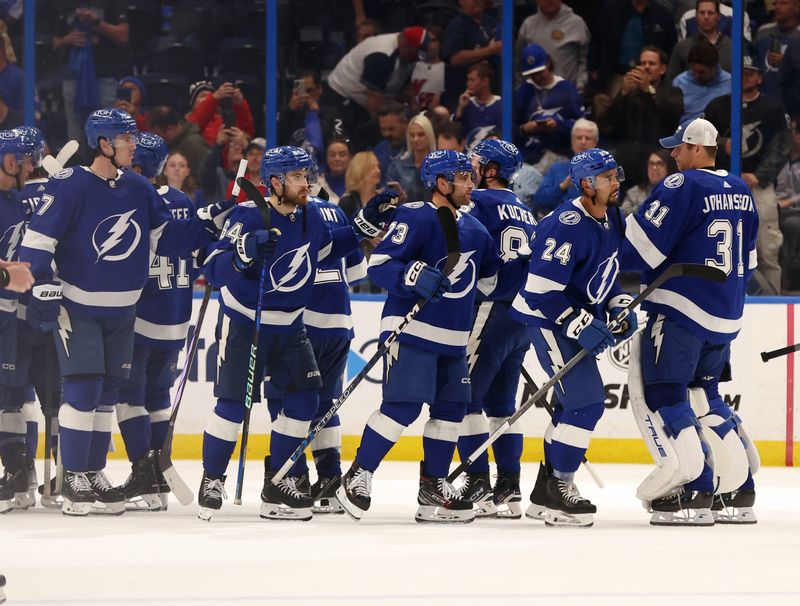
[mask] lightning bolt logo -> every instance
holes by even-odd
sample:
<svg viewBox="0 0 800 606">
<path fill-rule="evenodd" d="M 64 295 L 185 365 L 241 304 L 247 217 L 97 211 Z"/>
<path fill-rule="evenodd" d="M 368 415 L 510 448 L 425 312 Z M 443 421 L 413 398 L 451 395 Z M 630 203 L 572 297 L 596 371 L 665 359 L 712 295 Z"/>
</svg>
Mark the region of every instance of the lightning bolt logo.
<svg viewBox="0 0 800 606">
<path fill-rule="evenodd" d="M 475 281 L 475 263 L 471 259 L 475 251 L 460 253 L 459 259 L 448 277 L 453 287 L 453 291 L 444 294 L 444 298 L 461 298 L 472 289 Z M 468 269 L 472 270 L 469 280 L 464 288 L 457 290 L 455 288 L 462 276 Z M 437 267 L 441 264 L 437 262 Z"/>
<path fill-rule="evenodd" d="M 471 374 L 478 360 L 479 356 L 478 350 L 480 346 L 482 334 L 494 303 L 486 301 L 479 306 L 471 333 L 467 345 L 468 367 L 470 374 Z"/>
<path fill-rule="evenodd" d="M 12 261 L 24 233 L 24 222 L 20 222 L 9 227 L 0 239 L 0 241 L 7 241 L 8 245 L 5 256 L 5 261 Z"/>
<path fill-rule="evenodd" d="M 60 314 L 58 320 L 58 333 L 63 345 L 66 357 L 70 357 L 68 342 L 73 331 L 71 326 L 71 322 L 68 314 L 65 308 L 61 306 Z"/>
<path fill-rule="evenodd" d="M 541 333 L 548 346 L 548 352 L 551 363 L 551 368 L 554 375 L 566 365 L 562 355 L 555 337 L 552 331 L 545 329 L 541 329 Z M 558 383 L 558 387 L 565 393 L 563 384 L 560 380 Z"/>
<path fill-rule="evenodd" d="M 664 316 L 659 314 L 653 324 L 650 335 L 653 341 L 653 345 L 655 350 L 655 363 L 657 366 L 664 337 L 663 332 L 663 325 L 665 318 Z"/>
<path fill-rule="evenodd" d="M 97 254 L 96 264 L 102 259 L 111 262 L 124 260 L 129 257 L 141 240 L 141 229 L 137 223 L 131 219 L 137 208 L 126 213 L 115 215 L 108 217 L 99 223 L 93 234 L 92 240 L 94 248 Z M 120 254 L 112 255 L 108 254 L 121 243 L 129 228 L 133 228 L 134 232 L 134 236 L 131 244 L 126 251 Z M 98 247 L 97 242 L 98 233 L 101 233 L 106 230 L 107 235 L 102 243 Z M 114 221 L 110 228 L 105 228 L 104 224 Z"/>
<path fill-rule="evenodd" d="M 388 382 L 389 372 L 393 364 L 398 360 L 399 356 L 399 342 L 394 340 L 390 345 L 384 358 L 385 364 L 385 371 L 384 382 Z"/>
<path fill-rule="evenodd" d="M 230 319 L 228 315 L 223 315 L 223 319 L 219 341 L 217 356 L 217 368 L 219 369 L 225 361 L 225 355 L 230 326 Z"/>
<path fill-rule="evenodd" d="M 270 276 L 274 288 L 269 292 L 277 291 L 284 292 L 293 292 L 303 287 L 311 274 L 311 264 L 308 252 L 310 243 L 307 243 L 302 246 L 286 253 L 279 258 L 270 268 Z M 273 274 L 276 267 L 283 266 L 283 260 L 289 256 L 288 268 L 285 274 L 277 280 Z M 292 286 L 286 286 L 291 282 L 297 278 L 302 268 L 305 272 L 305 276 Z"/>
</svg>

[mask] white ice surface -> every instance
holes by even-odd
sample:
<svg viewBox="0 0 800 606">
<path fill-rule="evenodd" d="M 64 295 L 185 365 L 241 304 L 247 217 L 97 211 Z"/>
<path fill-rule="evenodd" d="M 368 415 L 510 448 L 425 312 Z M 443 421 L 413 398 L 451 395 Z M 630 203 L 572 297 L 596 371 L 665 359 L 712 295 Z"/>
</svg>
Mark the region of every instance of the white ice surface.
<svg viewBox="0 0 800 606">
<path fill-rule="evenodd" d="M 599 507 L 593 529 L 554 529 L 530 520 L 508 521 L 494 520 L 447 528 L 414 523 L 418 465 L 410 463 L 385 463 L 375 476 L 372 508 L 359 524 L 344 516 L 319 516 L 307 523 L 265 521 L 258 518 L 262 468 L 257 462 L 249 461 L 243 507 L 235 507 L 230 499 L 209 524 L 196 519 L 196 504 L 185 508 L 173 500 L 167 513 L 127 513 L 120 517 L 68 518 L 53 510 L 37 509 L 0 516 L 0 572 L 7 577 L 8 605 L 215 605 L 286 604 L 292 606 L 354 604 L 433 604 L 484 605 L 505 604 L 676 605 L 800 604 L 800 469 L 762 468 L 757 477 L 757 525 L 704 528 L 657 528 L 648 525 L 649 516 L 634 498 L 635 487 L 649 470 L 644 466 L 596 465 L 608 485 L 600 491 L 583 471 L 576 478 L 583 493 Z M 177 461 L 177 468 L 191 486 L 199 483 L 200 462 Z M 127 474 L 127 464 L 113 460 L 108 469 L 112 481 L 121 482 Z M 537 471 L 534 465 L 522 467 L 525 503 Z M 235 470 L 226 481 L 230 496 L 234 492 Z"/>
</svg>

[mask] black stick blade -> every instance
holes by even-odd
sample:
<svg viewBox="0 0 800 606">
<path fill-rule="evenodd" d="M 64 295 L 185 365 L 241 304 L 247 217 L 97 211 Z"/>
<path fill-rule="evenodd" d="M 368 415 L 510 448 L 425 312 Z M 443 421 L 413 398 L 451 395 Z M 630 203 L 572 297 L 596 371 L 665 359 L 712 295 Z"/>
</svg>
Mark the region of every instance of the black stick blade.
<svg viewBox="0 0 800 606">
<path fill-rule="evenodd" d="M 460 247 L 458 231 L 456 220 L 454 214 L 449 208 L 443 207 L 437 208 L 437 217 L 445 237 L 447 252 L 447 258 L 443 274 L 448 275 L 460 258 Z"/>
<path fill-rule="evenodd" d="M 251 181 L 244 177 L 239 177 L 236 182 L 242 190 L 244 190 L 249 199 L 253 201 L 261 212 L 262 218 L 264 223 L 265 229 L 270 229 L 271 225 L 270 206 L 256 185 Z"/>
<path fill-rule="evenodd" d="M 703 264 L 693 264 L 687 263 L 685 264 L 681 264 L 681 275 L 685 277 L 694 277 L 718 283 L 722 283 L 727 279 L 727 274 L 719 268 L 707 266 Z"/>
</svg>

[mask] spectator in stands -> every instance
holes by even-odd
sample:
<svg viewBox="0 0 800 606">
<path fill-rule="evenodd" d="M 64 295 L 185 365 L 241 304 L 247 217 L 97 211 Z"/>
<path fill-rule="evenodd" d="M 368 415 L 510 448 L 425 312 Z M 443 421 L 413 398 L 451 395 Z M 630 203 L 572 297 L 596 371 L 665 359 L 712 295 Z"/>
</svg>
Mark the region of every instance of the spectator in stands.
<svg viewBox="0 0 800 606">
<path fill-rule="evenodd" d="M 199 174 L 202 162 L 208 151 L 209 146 L 201 134 L 198 125 L 181 118 L 175 110 L 167 106 L 154 106 L 149 113 L 147 124 L 147 130 L 161 136 L 167 144 L 170 151 L 180 151 L 188 161 L 190 170 L 194 174 Z"/>
<path fill-rule="evenodd" d="M 763 25 L 758 29 L 755 42 L 757 50 L 759 64 L 762 71 L 764 82 L 762 90 L 764 94 L 775 95 L 780 94 L 781 77 L 780 73 L 783 61 L 790 43 L 800 39 L 800 2 L 796 0 L 773 0 L 773 21 Z"/>
<path fill-rule="evenodd" d="M 339 205 L 350 221 L 363 208 L 364 204 L 377 193 L 381 177 L 381 172 L 378 159 L 373 152 L 359 152 L 354 155 L 347 168 L 345 176 L 346 193 L 339 199 Z"/>
<path fill-rule="evenodd" d="M 382 138 L 380 142 L 372 150 L 379 160 L 381 173 L 384 179 L 390 164 L 401 157 L 406 151 L 406 135 L 408 124 L 408 119 L 405 108 L 399 103 L 395 101 L 387 101 L 380 109 L 378 115 L 378 121 Z"/>
<path fill-rule="evenodd" d="M 759 284 L 767 294 L 779 294 L 781 290 L 781 268 L 779 262 L 779 254 L 783 239 L 779 223 L 778 203 L 774 183 L 789 154 L 791 147 L 791 138 L 785 109 L 779 99 L 760 93 L 761 80 L 760 64 L 755 57 L 744 56 L 742 79 L 742 139 L 741 176 L 753 192 L 758 209 L 759 225 L 757 244 L 758 270 L 765 282 Z M 731 147 L 730 134 L 730 119 L 731 95 L 726 95 L 713 100 L 706 109 L 706 118 L 715 125 L 722 137 L 718 143 L 717 168 L 728 168 L 730 164 Z"/>
<path fill-rule="evenodd" d="M 573 187 L 569 172 L 570 168 L 570 161 L 563 161 L 552 164 L 544 177 L 543 181 L 534 194 L 533 209 L 537 216 L 542 217 L 550 212 L 561 203 L 577 197 L 577 189 Z M 599 131 L 596 122 L 582 118 L 575 121 L 571 133 L 571 147 L 573 155 L 587 150 L 597 146 L 599 141 Z"/>
<path fill-rule="evenodd" d="M 52 33 L 52 48 L 59 53 L 63 76 L 62 89 L 68 139 L 83 140 L 84 123 L 89 113 L 100 107 L 113 107 L 116 96 L 118 79 L 123 75 L 131 72 L 128 48 L 129 30 L 125 3 L 120 0 L 63 0 L 51 5 Z"/>
<path fill-rule="evenodd" d="M 675 29 L 673 20 L 669 11 L 649 0 L 609 0 L 598 13 L 597 21 L 592 25 L 588 56 L 589 84 L 590 90 L 599 92 L 594 99 L 594 114 L 597 119 L 601 117 L 621 87 L 624 74 L 637 64 L 642 47 L 649 45 L 655 46 L 669 54 L 675 43 Z"/>
<path fill-rule="evenodd" d="M 255 138 L 243 149 L 243 157 L 247 162 L 247 166 L 244 177 L 255 184 L 261 193 L 266 196 L 267 192 L 266 187 L 261 180 L 260 169 L 261 163 L 266 147 L 266 141 L 262 138 Z M 235 182 L 236 172 L 238 169 L 238 161 L 231 167 L 233 174 L 227 184 L 225 195 L 226 199 L 231 197 Z M 247 201 L 251 198 L 245 191 L 241 190 L 237 198 L 237 202 Z"/>
<path fill-rule="evenodd" d="M 132 116 L 136 122 L 139 130 L 144 130 L 147 122 L 147 114 L 143 107 L 146 89 L 140 79 L 134 76 L 126 76 L 119 81 L 117 91 L 117 98 L 115 103 L 115 107 L 122 109 Z"/>
<path fill-rule="evenodd" d="M 441 125 L 437 132 L 437 150 L 449 150 L 464 153 L 466 149 L 466 140 L 463 127 L 460 122 L 449 121 Z"/>
<path fill-rule="evenodd" d="M 679 124 L 684 111 L 682 91 L 674 86 L 665 78 L 667 54 L 655 46 L 645 46 L 640 53 L 639 65 L 633 68 L 625 75 L 621 89 L 600 121 L 602 131 L 616 141 L 615 156 L 626 170 L 626 180 L 634 183 L 642 181 L 645 176 L 641 161 L 651 149 L 658 147 L 658 140 L 673 133 Z"/>
<path fill-rule="evenodd" d="M 539 43 L 552 59 L 554 66 L 553 71 L 558 75 L 570 81 L 582 90 L 587 80 L 587 55 L 590 36 L 588 27 L 582 18 L 575 14 L 571 7 L 563 5 L 562 0 L 535 0 L 538 11 L 525 19 L 520 27 L 515 47 L 515 56 L 520 56 L 521 50 L 530 43 Z"/>
<path fill-rule="evenodd" d="M 23 109 L 23 72 L 16 64 L 16 54 L 14 50 L 9 37 L 5 30 L 5 23 L 0 21 L 0 98 L 9 110 L 18 111 Z"/>
<path fill-rule="evenodd" d="M 442 57 L 447 63 L 445 75 L 445 92 L 443 104 L 451 108 L 455 107 L 458 93 L 466 79 L 467 67 L 487 59 L 498 74 L 500 66 L 499 58 L 502 48 L 496 20 L 485 12 L 486 3 L 482 0 L 458 0 L 460 12 L 448 22 L 442 40 Z"/>
<path fill-rule="evenodd" d="M 782 252 L 782 266 L 784 283 L 788 289 L 796 289 L 800 272 L 800 115 L 794 114 L 791 120 L 791 131 L 792 143 L 788 161 L 781 170 L 777 177 L 776 194 L 780 211 L 780 225 L 784 240 Z"/>
<path fill-rule="evenodd" d="M 358 44 L 370 37 L 382 34 L 382 29 L 379 23 L 372 19 L 365 19 L 358 24 L 356 28 L 356 44 Z"/>
<path fill-rule="evenodd" d="M 659 148 L 654 148 L 647 158 L 644 170 L 638 172 L 646 176 L 628 189 L 621 205 L 621 209 L 625 215 L 637 213 L 643 202 L 650 196 L 656 185 L 669 175 L 677 172 L 677 167 L 669 149 Z"/>
<path fill-rule="evenodd" d="M 691 4 L 693 7 L 686 10 L 676 9 L 680 16 L 678 27 L 678 39 L 683 40 L 690 38 L 698 33 L 699 27 L 695 2 L 691 0 L 680 0 L 680 3 L 687 4 Z M 719 4 L 719 10 L 720 16 L 719 31 L 729 37 L 732 37 L 733 18 L 733 9 L 725 4 Z M 746 11 L 744 14 L 744 38 L 749 41 L 751 38 L 751 24 L 750 17 Z M 748 5 L 752 3 L 748 0 Z M 752 10 L 752 6 L 747 9 Z"/>
<path fill-rule="evenodd" d="M 514 105 L 515 111 L 515 123 L 518 127 L 516 135 L 516 142 L 527 163 L 533 164 L 543 175 L 553 163 L 567 159 L 570 148 L 570 135 L 574 122 L 584 115 L 582 99 L 575 85 L 568 81 L 552 73 L 552 62 L 542 47 L 536 44 L 531 44 L 524 48 L 520 59 L 522 75 L 527 79 L 516 92 Z"/>
<path fill-rule="evenodd" d="M 348 140 L 342 137 L 333 137 L 329 143 L 326 152 L 325 170 L 320 173 L 317 185 L 319 189 L 323 188 L 327 191 L 329 201 L 333 203 L 338 203 L 341 196 L 345 195 L 346 189 L 346 180 L 345 175 L 352 158 Z"/>
<path fill-rule="evenodd" d="M 162 185 L 166 184 L 183 192 L 191 199 L 197 209 L 207 205 L 206 199 L 202 192 L 198 187 L 189 167 L 186 157 L 181 152 L 175 151 L 169 154 L 165 163 L 162 176 L 157 179 L 157 184 Z"/>
<path fill-rule="evenodd" d="M 386 177 L 386 185 L 401 194 L 401 201 L 413 202 L 422 200 L 430 201 L 431 193 L 424 185 L 420 177 L 420 167 L 425 157 L 432 151 L 436 150 L 436 140 L 430 120 L 422 114 L 418 114 L 409 121 L 407 132 L 407 150 L 401 157 L 390 164 Z"/>
<path fill-rule="evenodd" d="M 300 79 L 296 80 L 288 104 L 283 107 L 279 113 L 277 123 L 278 141 L 283 144 L 301 147 L 312 153 L 318 164 L 323 164 L 325 145 L 333 136 L 344 136 L 344 129 L 336 108 L 320 104 L 322 93 L 322 86 L 316 73 L 310 71 L 302 74 Z"/>
<path fill-rule="evenodd" d="M 732 43 L 731 38 L 719 31 L 720 15 L 720 0 L 698 0 L 696 4 L 696 11 L 697 33 L 690 37 L 677 43 L 672 51 L 667 72 L 667 79 L 671 80 L 689 68 L 688 56 L 691 49 L 697 41 L 705 39 L 711 44 L 715 46 L 718 52 L 720 67 L 729 73 L 731 69 L 731 61 Z"/>
<path fill-rule="evenodd" d="M 720 96 L 730 94 L 731 88 L 731 75 L 719 67 L 717 49 L 706 40 L 698 40 L 689 53 L 689 70 L 681 73 L 673 81 L 673 85 L 681 90 L 683 94 L 684 113 L 681 118 L 681 122 L 700 116 L 710 101 Z"/>
<path fill-rule="evenodd" d="M 230 82 L 224 82 L 212 93 L 209 89 L 209 82 L 202 81 L 193 84 L 190 88 L 190 104 L 191 110 L 186 116 L 186 120 L 195 123 L 199 128 L 208 145 L 213 145 L 216 140 L 218 131 L 224 127 L 237 127 L 251 137 L 255 135 L 253 117 L 247 101 L 244 97 L 240 89 Z"/>
<path fill-rule="evenodd" d="M 213 200 L 220 200 L 226 197 L 227 187 L 236 174 L 240 160 L 244 158 L 245 150 L 248 144 L 248 136 L 236 127 L 220 129 L 215 143 L 208 152 L 202 162 L 199 177 L 201 187 L 207 198 Z M 260 174 L 254 182 L 260 185 Z M 245 200 L 240 192 L 239 200 Z"/>
<path fill-rule="evenodd" d="M 320 102 L 337 108 L 343 123 L 345 135 L 351 135 L 357 125 L 375 118 L 384 102 L 395 97 L 406 85 L 420 52 L 427 50 L 428 32 L 422 27 L 415 26 L 406 28 L 400 32 L 369 37 L 349 51 L 339 62 L 329 76 Z"/>
<path fill-rule="evenodd" d="M 441 37 L 444 30 L 439 26 L 433 25 L 428 27 L 429 37 L 426 51 L 422 53 L 419 61 L 415 64 L 411 77 L 411 82 L 413 93 L 413 106 L 416 111 L 432 108 L 440 104 L 441 96 L 445 89 L 445 65 L 440 56 L 441 52 Z"/>
<path fill-rule="evenodd" d="M 492 93 L 492 80 L 494 73 L 489 63 L 484 61 L 471 66 L 467 71 L 466 88 L 459 98 L 458 104 L 453 118 L 462 124 L 466 136 L 467 148 L 471 149 L 485 138 L 488 133 L 502 128 L 502 106 L 501 97 Z"/>
</svg>

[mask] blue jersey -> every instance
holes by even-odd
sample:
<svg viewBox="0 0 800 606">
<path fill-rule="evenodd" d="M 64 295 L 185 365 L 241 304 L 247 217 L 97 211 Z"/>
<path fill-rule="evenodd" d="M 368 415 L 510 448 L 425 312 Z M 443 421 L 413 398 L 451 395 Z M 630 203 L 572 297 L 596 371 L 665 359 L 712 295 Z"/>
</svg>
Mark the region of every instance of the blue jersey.
<svg viewBox="0 0 800 606">
<path fill-rule="evenodd" d="M 42 195 L 48 182 L 48 178 L 38 178 L 26 181 L 19 195 L 24 209 L 26 222 L 28 222 L 39 203 Z"/>
<path fill-rule="evenodd" d="M 133 309 L 147 281 L 150 254 L 175 254 L 199 247 L 208 236 L 197 218 L 187 221 L 173 221 L 165 203 L 148 180 L 132 171 L 119 171 L 115 179 L 107 180 L 96 175 L 86 166 L 64 169 L 52 177 L 46 186 L 36 211 L 32 216 L 22 244 L 21 259 L 31 263 L 31 270 L 37 281 L 51 281 L 55 278 L 51 264 L 55 261 L 58 279 L 63 287 L 63 306 L 90 315 L 125 315 Z"/>
<path fill-rule="evenodd" d="M 616 281 L 619 270 L 618 252 L 622 237 L 622 227 L 616 212 L 609 213 L 603 220 L 594 219 L 583 207 L 579 197 L 572 201 L 559 205 L 554 211 L 539 222 L 533 243 L 528 276 L 509 312 L 512 317 L 530 325 L 559 330 L 561 321 L 573 310 L 583 309 L 602 321 L 607 320 L 606 304 L 609 298 L 621 292 Z"/>
<path fill-rule="evenodd" d="M 486 228 L 494 240 L 503 265 L 498 275 L 497 285 L 488 298 L 491 300 L 511 302 L 525 281 L 527 275 L 528 261 L 518 258 L 518 250 L 529 246 L 533 238 L 536 222 L 532 212 L 519 199 L 510 189 L 477 189 L 472 192 L 471 198 L 472 202 L 463 210 L 479 220 Z"/>
<path fill-rule="evenodd" d="M 480 103 L 473 97 L 463 111 L 461 117 L 457 119 L 462 125 L 464 130 L 467 149 L 471 149 L 486 138 L 491 131 L 500 131 L 502 127 L 502 104 L 500 96 L 493 96 L 487 104 Z"/>
<path fill-rule="evenodd" d="M 267 277 L 262 299 L 261 331 L 279 333 L 293 332 L 302 326 L 304 309 L 310 302 L 318 264 L 329 257 L 341 258 L 357 249 L 358 240 L 351 226 L 333 230 L 323 218 L 320 208 L 315 203 L 297 207 L 287 216 L 272 209 L 271 216 L 272 228 L 279 229 L 280 235 L 274 255 L 268 261 Z M 241 325 L 254 322 L 261 264 L 257 263 L 244 272 L 238 272 L 233 265 L 236 241 L 249 232 L 264 229 L 262 214 L 253 202 L 245 202 L 238 205 L 227 219 L 219 240 L 209 251 L 204 268 L 206 279 L 214 286 L 220 288 L 220 300 L 223 312 Z"/>
<path fill-rule="evenodd" d="M 459 237 L 460 259 L 449 276 L 452 288 L 440 301 L 427 303 L 401 334 L 397 340 L 426 350 L 452 356 L 466 356 L 466 347 L 472 322 L 473 306 L 477 285 L 482 279 L 481 288 L 492 290 L 501 263 L 494 242 L 485 227 L 476 219 L 468 214 L 459 212 L 456 219 Z M 407 290 L 403 284 L 407 266 L 410 262 L 420 260 L 431 266 L 444 268 L 447 252 L 445 238 L 433 203 L 415 202 L 399 207 L 389 230 L 370 258 L 368 273 L 373 282 L 389 292 L 382 312 L 381 340 L 398 327 L 403 318 L 418 300 L 419 296 Z"/>
<path fill-rule="evenodd" d="M 343 337 L 351 340 L 354 335 L 350 301 L 349 287 L 363 280 L 366 276 L 367 265 L 363 254 L 359 248 L 342 259 L 329 257 L 318 264 L 310 301 L 305 310 L 303 316 L 308 336 L 329 337 Z M 315 198 L 313 203 L 319 208 L 324 221 L 333 229 L 344 227 L 349 223 L 343 210 L 337 205 Z"/>
<path fill-rule="evenodd" d="M 24 211 L 17 192 L 11 191 L 0 191 L 0 261 L 17 261 L 19 253 L 19 249 L 25 230 Z M 6 289 L 0 289 L 0 312 L 15 313 L 17 308 L 18 294 Z"/>
<path fill-rule="evenodd" d="M 192 285 L 198 272 L 191 251 L 180 255 L 165 256 L 151 255 L 149 278 L 142 292 L 136 307 L 135 342 L 161 349 L 177 349 L 181 347 L 188 333 L 192 308 Z M 195 215 L 195 208 L 188 196 L 179 190 L 168 186 L 157 189 L 174 219 L 181 220 L 189 219 Z"/>
<path fill-rule="evenodd" d="M 756 245 L 758 214 L 754 198 L 742 179 L 723 170 L 686 170 L 669 176 L 657 186 L 636 215 L 631 215 L 627 222 L 627 242 L 622 246 L 621 260 L 624 270 L 642 270 L 642 282 L 646 284 L 673 263 L 697 263 L 719 268 L 729 276 L 723 283 L 714 283 L 694 278 L 672 278 L 654 292 L 642 305 L 645 310 L 664 315 L 713 343 L 732 341 L 740 330 L 747 282 L 753 269 L 757 266 Z"/>
</svg>

